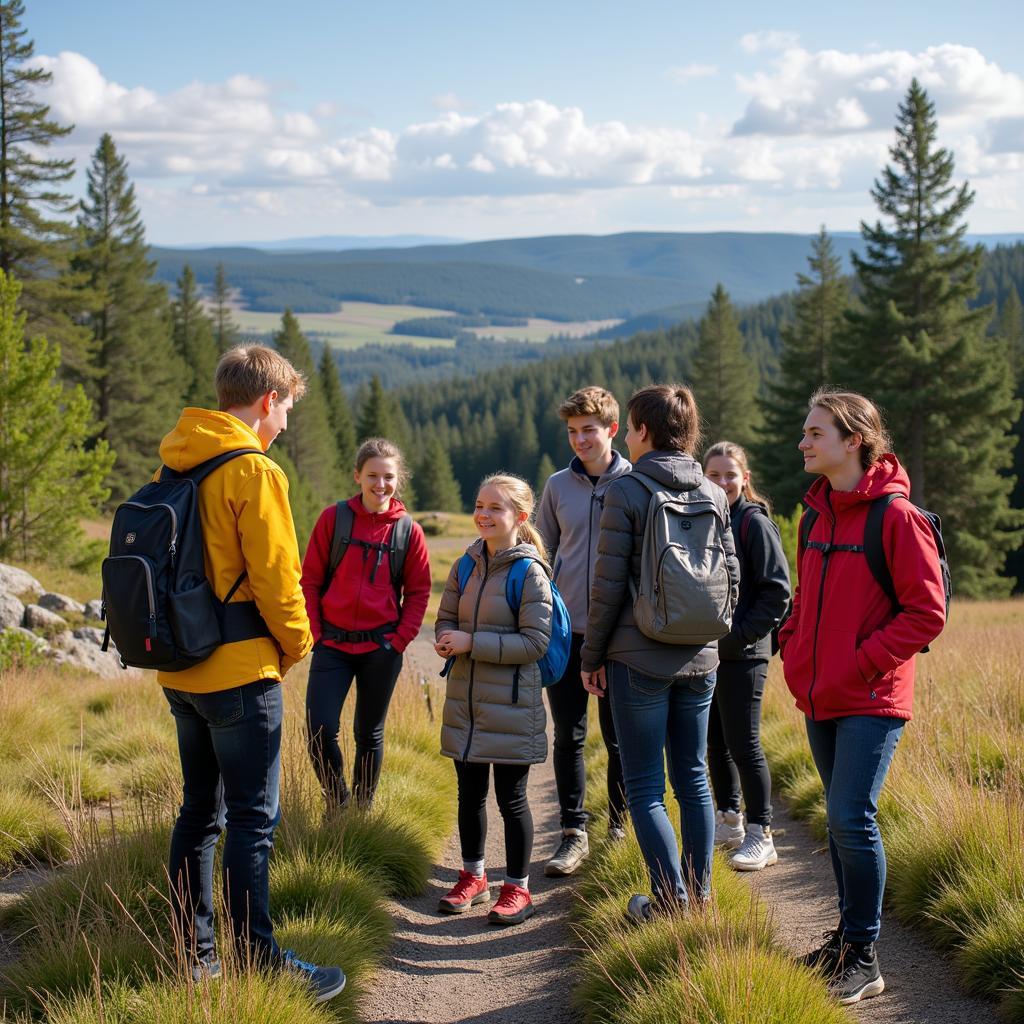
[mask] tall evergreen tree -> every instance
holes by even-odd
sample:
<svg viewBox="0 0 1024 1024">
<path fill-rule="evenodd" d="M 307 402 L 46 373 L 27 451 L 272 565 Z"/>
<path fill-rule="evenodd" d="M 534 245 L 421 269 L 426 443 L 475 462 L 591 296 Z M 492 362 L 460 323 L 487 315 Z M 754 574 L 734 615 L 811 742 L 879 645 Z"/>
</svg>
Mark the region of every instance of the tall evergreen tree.
<svg viewBox="0 0 1024 1024">
<path fill-rule="evenodd" d="M 371 380 L 368 392 L 361 404 L 356 431 L 358 444 L 367 438 L 376 436 L 393 438 L 395 433 L 395 422 L 390 401 L 384 390 L 379 377 L 374 376 Z"/>
<path fill-rule="evenodd" d="M 297 319 L 289 309 L 284 311 L 280 330 L 274 337 L 275 348 L 306 376 L 307 384 L 306 395 L 289 416 L 289 427 L 278 443 L 287 452 L 299 475 L 323 504 L 337 499 L 342 485 L 336 442 L 330 423 L 328 410 L 309 344 L 302 332 Z"/>
<path fill-rule="evenodd" d="M 544 453 L 541 458 L 539 463 L 534 487 L 538 502 L 542 494 L 547 481 L 556 470 L 555 464 L 548 454 Z"/>
<path fill-rule="evenodd" d="M 66 388 L 57 380 L 61 350 L 37 335 L 26 348 L 25 329 L 27 314 L 16 309 L 21 285 L 0 271 L 0 374 L 4 383 L 0 391 L 0 558 L 37 558 L 58 564 L 74 557 L 85 540 L 78 519 L 94 515 L 109 493 L 102 483 L 113 465 L 114 455 L 103 440 L 87 448 L 86 443 L 94 431 L 91 404 L 82 387 Z"/>
<path fill-rule="evenodd" d="M 1017 288 L 1011 283 L 998 320 L 998 337 L 1005 347 L 1008 358 L 1017 401 L 1024 407 L 1024 316 Z M 1018 415 L 1013 432 L 1013 459 L 1011 474 L 1015 481 L 1011 499 L 1011 507 L 1018 510 L 1024 508 L 1024 416 Z M 1011 579 L 1016 593 L 1024 589 L 1024 547 L 1019 546 L 1008 554 L 1006 572 Z"/>
<path fill-rule="evenodd" d="M 21 303 L 28 315 L 27 335 L 45 334 L 52 344 L 61 346 L 66 370 L 78 379 L 84 377 L 88 333 L 77 327 L 70 316 L 77 299 L 68 268 L 75 201 L 65 190 L 73 174 L 73 160 L 48 158 L 46 152 L 53 142 L 68 135 L 73 128 L 50 119 L 48 106 L 37 101 L 37 89 L 51 80 L 51 73 L 30 65 L 35 46 L 21 26 L 24 4 L 19 0 L 0 0 L 0 272 L 17 277 L 22 286 Z"/>
<path fill-rule="evenodd" d="M 318 368 L 318 375 L 336 445 L 337 462 L 340 469 L 344 475 L 353 464 L 356 445 L 355 428 L 348 400 L 341 385 L 337 367 L 330 346 L 325 343 Z"/>
<path fill-rule="evenodd" d="M 431 432 L 422 451 L 422 455 L 418 461 L 416 477 L 417 501 L 422 508 L 434 511 L 459 512 L 462 508 L 461 496 L 459 486 L 455 478 L 449 454 L 435 433 Z"/>
<path fill-rule="evenodd" d="M 239 329 L 232 316 L 231 303 L 231 290 L 228 284 L 223 263 L 217 263 L 210 303 L 214 338 L 219 355 L 238 344 L 240 338 Z"/>
<path fill-rule="evenodd" d="M 854 259 L 863 305 L 848 312 L 849 331 L 838 352 L 836 380 L 867 394 L 885 409 L 895 445 L 910 474 L 913 500 L 940 512 L 955 581 L 961 595 L 976 596 L 1003 593 L 1009 588 L 1001 575 L 1007 552 L 1018 545 L 1020 515 L 1010 510 L 1012 437 L 1009 433 L 1018 414 L 1003 348 L 983 334 L 991 310 L 967 305 L 976 292 L 981 246 L 965 246 L 966 213 L 974 198 L 967 184 L 953 185 L 953 153 L 936 146 L 937 121 L 926 92 L 915 79 L 898 111 L 892 158 L 871 191 L 884 220 L 860 225 L 867 251 Z"/>
<path fill-rule="evenodd" d="M 173 337 L 176 350 L 186 365 L 185 401 L 187 405 L 205 408 L 216 408 L 216 399 L 213 380 L 218 358 L 218 353 L 213 334 L 213 325 L 201 302 L 194 274 L 190 266 L 185 264 L 177 284 L 177 295 L 172 305 Z"/>
<path fill-rule="evenodd" d="M 768 396 L 762 403 L 765 421 L 756 450 L 756 468 L 760 479 L 780 511 L 787 514 L 798 504 L 809 483 L 796 448 L 807 411 L 807 400 L 816 389 L 832 382 L 831 370 L 836 339 L 845 328 L 845 311 L 849 304 L 848 287 L 842 273 L 841 260 L 835 254 L 830 237 L 822 227 L 812 246 L 808 260 L 810 274 L 797 274 L 799 289 L 795 302 L 795 321 L 782 330 L 778 378 L 767 386 Z"/>
<path fill-rule="evenodd" d="M 80 244 L 72 260 L 73 269 L 85 280 L 89 302 L 85 321 L 92 335 L 89 389 L 100 421 L 99 435 L 117 453 L 117 466 L 109 481 L 112 499 L 122 500 L 150 473 L 159 443 L 181 404 L 184 369 L 171 340 L 167 291 L 152 279 L 157 264 L 149 259 L 143 228 L 124 159 L 119 156 L 109 133 L 102 136 L 87 174 L 87 194 L 79 214 Z"/>
<path fill-rule="evenodd" d="M 752 441 L 760 419 L 757 397 L 757 378 L 752 362 L 745 353 L 735 314 L 726 290 L 720 283 L 714 291 L 705 315 L 699 324 L 699 341 L 691 361 L 691 377 L 694 391 L 705 426 L 706 440 L 710 443 L 725 438 L 744 444 Z"/>
</svg>

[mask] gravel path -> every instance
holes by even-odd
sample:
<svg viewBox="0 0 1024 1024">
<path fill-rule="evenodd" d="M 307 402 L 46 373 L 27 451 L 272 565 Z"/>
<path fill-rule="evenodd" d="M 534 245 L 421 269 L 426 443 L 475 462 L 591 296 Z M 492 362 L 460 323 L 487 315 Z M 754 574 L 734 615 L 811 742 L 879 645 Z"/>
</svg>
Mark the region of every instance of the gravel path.
<svg viewBox="0 0 1024 1024">
<path fill-rule="evenodd" d="M 882 995 L 864 1001 L 852 1008 L 856 1019 L 877 1024 L 1000 1024 L 994 1005 L 967 997 L 957 988 L 954 970 L 941 952 L 923 942 L 913 931 L 900 924 L 891 914 L 885 914 L 878 950 L 886 990 Z M 779 938 L 796 953 L 803 953 L 819 945 L 822 932 L 835 926 L 837 916 L 834 878 L 827 848 L 780 805 L 773 810 L 774 826 L 785 833 L 775 839 L 780 858 L 777 864 L 749 877 L 762 897 L 771 905 Z"/>
</svg>

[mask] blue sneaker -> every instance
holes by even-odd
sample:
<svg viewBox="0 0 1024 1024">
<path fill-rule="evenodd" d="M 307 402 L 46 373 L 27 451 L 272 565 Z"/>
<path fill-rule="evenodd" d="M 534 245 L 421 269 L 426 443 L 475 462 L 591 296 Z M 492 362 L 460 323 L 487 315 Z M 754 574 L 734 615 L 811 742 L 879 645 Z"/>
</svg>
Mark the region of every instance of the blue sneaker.
<svg viewBox="0 0 1024 1024">
<path fill-rule="evenodd" d="M 313 993 L 315 1003 L 323 1003 L 340 994 L 346 985 L 346 976 L 339 967 L 319 967 L 298 958 L 292 950 L 285 950 L 283 954 L 282 969 L 302 978 Z"/>
<path fill-rule="evenodd" d="M 192 979 L 195 984 L 201 984 L 203 981 L 220 979 L 222 972 L 221 962 L 215 958 L 205 959 L 193 964 L 191 968 L 191 973 Z"/>
</svg>

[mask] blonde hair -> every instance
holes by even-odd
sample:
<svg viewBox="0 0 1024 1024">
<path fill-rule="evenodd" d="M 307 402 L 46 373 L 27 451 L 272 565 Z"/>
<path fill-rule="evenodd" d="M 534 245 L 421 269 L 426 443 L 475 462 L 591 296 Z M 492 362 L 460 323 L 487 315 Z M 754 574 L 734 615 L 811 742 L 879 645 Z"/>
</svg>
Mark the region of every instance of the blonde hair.
<svg viewBox="0 0 1024 1024">
<path fill-rule="evenodd" d="M 516 527 L 516 542 L 526 542 L 536 547 L 542 558 L 547 559 L 547 552 L 541 535 L 531 521 L 535 506 L 535 498 L 532 488 L 524 479 L 512 474 L 500 473 L 490 475 L 481 481 L 477 492 L 488 486 L 492 486 L 499 490 L 508 500 L 517 514 L 526 513 L 527 519 Z"/>
<path fill-rule="evenodd" d="M 270 391 L 277 391 L 281 399 L 290 395 L 296 403 L 304 395 L 306 387 L 305 376 L 277 351 L 267 346 L 242 344 L 225 352 L 218 362 L 215 374 L 215 387 L 220 411 L 225 411 L 233 407 L 248 406 Z"/>
<path fill-rule="evenodd" d="M 356 451 L 354 470 L 359 473 L 367 461 L 375 457 L 392 459 L 396 462 L 397 476 L 396 493 L 401 491 L 410 478 L 410 474 L 403 453 L 397 445 L 388 439 L 380 437 L 372 437 L 364 441 Z"/>
<path fill-rule="evenodd" d="M 619 422 L 619 405 L 613 394 L 606 389 L 596 386 L 587 386 L 576 391 L 561 403 L 558 409 L 559 417 L 567 421 L 570 417 L 581 416 L 592 416 L 598 419 L 602 426 L 608 427 L 613 423 Z"/>
<path fill-rule="evenodd" d="M 746 499 L 762 506 L 767 512 L 771 513 L 771 504 L 769 499 L 758 492 L 754 486 L 750 472 L 748 457 L 744 448 L 738 444 L 728 441 L 720 441 L 711 446 L 704 454 L 702 465 L 705 471 L 711 458 L 723 457 L 732 459 L 747 478 L 741 489 L 742 496 Z"/>
<path fill-rule="evenodd" d="M 862 442 L 859 450 L 862 468 L 866 470 L 884 454 L 892 450 L 892 441 L 885 427 L 881 412 L 873 402 L 858 393 L 837 391 L 826 388 L 814 392 L 809 401 L 809 409 L 820 407 L 830 414 L 841 436 L 844 440 L 856 433 L 861 433 Z"/>
</svg>

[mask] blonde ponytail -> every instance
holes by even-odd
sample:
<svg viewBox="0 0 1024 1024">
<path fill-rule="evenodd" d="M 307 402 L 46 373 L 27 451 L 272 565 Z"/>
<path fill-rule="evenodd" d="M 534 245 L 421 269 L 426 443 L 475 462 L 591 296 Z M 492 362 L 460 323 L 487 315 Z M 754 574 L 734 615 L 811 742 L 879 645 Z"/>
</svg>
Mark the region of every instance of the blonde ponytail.
<svg viewBox="0 0 1024 1024">
<path fill-rule="evenodd" d="M 489 486 L 496 488 L 506 497 L 517 514 L 526 514 L 527 519 L 516 527 L 516 541 L 534 545 L 543 559 L 547 559 L 546 548 L 539 532 L 533 524 L 532 519 L 535 506 L 535 497 L 531 487 L 525 480 L 512 474 L 503 473 L 491 475 L 482 480 L 479 489 Z"/>
</svg>

